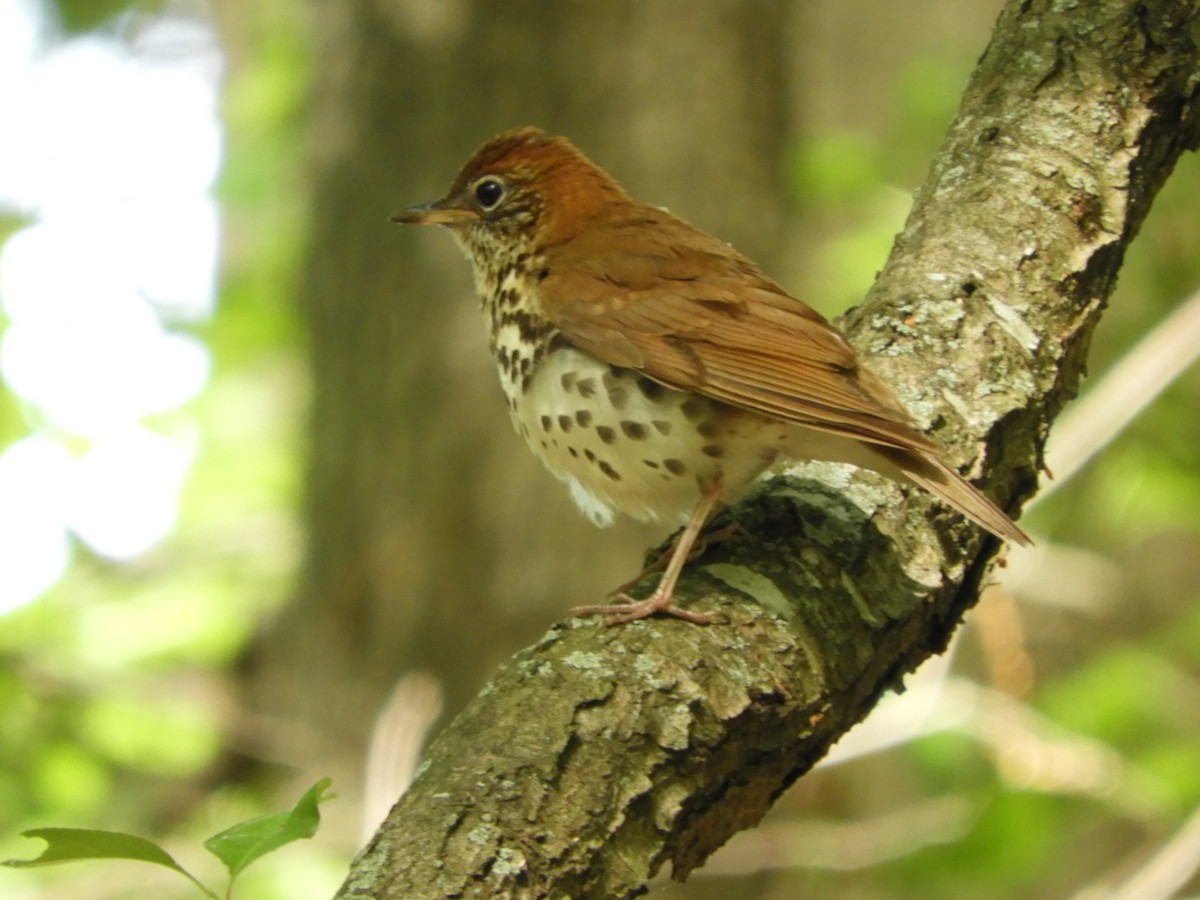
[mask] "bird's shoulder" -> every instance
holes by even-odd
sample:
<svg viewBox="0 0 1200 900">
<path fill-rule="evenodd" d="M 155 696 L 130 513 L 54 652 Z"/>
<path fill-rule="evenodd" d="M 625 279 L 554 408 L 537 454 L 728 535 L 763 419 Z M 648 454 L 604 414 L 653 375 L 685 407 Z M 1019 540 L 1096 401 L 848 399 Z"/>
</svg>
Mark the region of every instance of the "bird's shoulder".
<svg viewBox="0 0 1200 900">
<path fill-rule="evenodd" d="M 612 347 L 629 345 L 668 340 L 676 345 L 706 342 L 788 357 L 803 356 L 822 365 L 854 367 L 855 353 L 838 331 L 818 312 L 789 294 L 754 263 L 725 242 L 693 227 L 665 210 L 642 204 L 632 204 L 620 214 L 586 229 L 545 253 L 539 294 L 545 314 L 568 336 L 594 337 L 608 331 Z"/>
</svg>

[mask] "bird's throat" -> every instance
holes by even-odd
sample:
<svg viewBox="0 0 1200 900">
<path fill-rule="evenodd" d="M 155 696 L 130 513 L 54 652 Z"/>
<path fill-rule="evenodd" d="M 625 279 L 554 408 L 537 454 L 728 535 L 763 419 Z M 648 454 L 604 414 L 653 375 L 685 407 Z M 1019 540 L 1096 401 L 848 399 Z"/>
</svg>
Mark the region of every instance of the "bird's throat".
<svg viewBox="0 0 1200 900">
<path fill-rule="evenodd" d="M 542 312 L 537 293 L 537 260 L 531 253 L 522 252 L 504 257 L 494 256 L 481 262 L 475 255 L 476 278 L 489 335 L 490 348 L 496 360 L 503 387 L 511 410 L 528 390 L 535 372 L 555 346 L 564 343 L 559 331 Z"/>
</svg>

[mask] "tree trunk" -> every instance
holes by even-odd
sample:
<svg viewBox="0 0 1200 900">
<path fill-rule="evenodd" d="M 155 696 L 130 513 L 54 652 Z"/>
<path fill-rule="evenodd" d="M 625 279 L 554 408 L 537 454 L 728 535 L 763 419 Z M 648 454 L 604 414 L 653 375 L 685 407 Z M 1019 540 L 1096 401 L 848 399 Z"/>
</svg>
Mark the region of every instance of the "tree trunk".
<svg viewBox="0 0 1200 900">
<path fill-rule="evenodd" d="M 615 629 L 573 620 L 515 657 L 430 749 L 426 766 L 355 864 L 339 896 L 380 898 L 469 897 L 632 898 L 666 861 L 681 880 L 736 831 L 755 824 L 771 802 L 924 658 L 940 651 L 985 581 L 998 544 L 952 514 L 931 515 L 932 501 L 865 474 L 841 475 L 842 492 L 812 478 L 830 468 L 809 465 L 771 483 L 732 511 L 740 535 L 715 546 L 684 575 L 676 598 L 692 608 L 724 608 L 733 624 L 704 628 L 654 619 Z M 844 323 L 856 346 L 970 474 L 1014 506 L 1035 490 L 1041 447 L 1054 416 L 1076 392 L 1088 346 L 1126 249 L 1179 155 L 1200 141 L 1199 56 L 1189 34 L 1197 18 L 1191 4 L 1174 0 L 1100 0 L 1082 7 L 1045 0 L 1013 0 L 1005 9 L 886 267 L 865 304 Z M 602 165 L 614 162 L 583 130 L 578 140 Z"/>
</svg>

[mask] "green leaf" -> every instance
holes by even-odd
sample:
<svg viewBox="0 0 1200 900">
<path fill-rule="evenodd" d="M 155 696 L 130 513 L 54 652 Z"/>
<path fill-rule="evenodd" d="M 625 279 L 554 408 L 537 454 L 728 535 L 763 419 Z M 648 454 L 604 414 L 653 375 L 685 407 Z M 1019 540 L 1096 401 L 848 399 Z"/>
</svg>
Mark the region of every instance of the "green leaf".
<svg viewBox="0 0 1200 900">
<path fill-rule="evenodd" d="M 39 857 L 28 860 L 7 860 L 2 864 L 11 867 L 34 867 L 88 859 L 121 859 L 139 861 L 160 865 L 178 872 L 198 886 L 207 896 L 215 898 L 214 894 L 182 867 L 164 850 L 152 841 L 126 833 L 99 830 L 55 827 L 47 827 L 23 831 L 22 836 L 43 839 L 48 845 Z"/>
<path fill-rule="evenodd" d="M 329 798 L 323 795 L 332 783 L 330 778 L 322 778 L 306 792 L 291 811 L 254 818 L 237 824 L 209 838 L 204 846 L 224 863 L 229 871 L 231 880 L 260 857 L 296 840 L 310 838 L 316 833 L 320 819 L 318 804 Z"/>
</svg>

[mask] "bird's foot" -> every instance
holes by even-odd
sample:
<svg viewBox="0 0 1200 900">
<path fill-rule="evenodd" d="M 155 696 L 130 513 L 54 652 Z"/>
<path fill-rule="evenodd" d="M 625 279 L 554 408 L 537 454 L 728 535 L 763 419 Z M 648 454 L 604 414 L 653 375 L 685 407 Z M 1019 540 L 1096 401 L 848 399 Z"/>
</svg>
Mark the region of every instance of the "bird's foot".
<svg viewBox="0 0 1200 900">
<path fill-rule="evenodd" d="M 677 538 L 666 564 L 664 574 L 653 594 L 645 600 L 635 600 L 622 590 L 615 596 L 621 603 L 579 607 L 570 611 L 575 616 L 599 614 L 611 616 L 604 623 L 610 626 L 634 621 L 659 613 L 670 615 L 698 625 L 704 625 L 728 619 L 721 613 L 694 613 L 674 606 L 671 602 L 678 579 L 695 545 L 697 538 L 717 503 L 723 487 L 723 480 L 719 475 L 704 491 L 686 526 Z"/>
<path fill-rule="evenodd" d="M 624 593 L 613 595 L 626 602 L 575 607 L 568 612 L 573 616 L 606 615 L 605 626 L 613 626 L 639 620 L 657 614 L 669 615 L 697 625 L 706 625 L 729 621 L 724 613 L 717 611 L 705 613 L 692 612 L 672 604 L 670 594 L 659 595 L 658 591 L 643 600 L 635 600 Z"/>
</svg>

